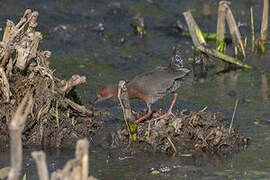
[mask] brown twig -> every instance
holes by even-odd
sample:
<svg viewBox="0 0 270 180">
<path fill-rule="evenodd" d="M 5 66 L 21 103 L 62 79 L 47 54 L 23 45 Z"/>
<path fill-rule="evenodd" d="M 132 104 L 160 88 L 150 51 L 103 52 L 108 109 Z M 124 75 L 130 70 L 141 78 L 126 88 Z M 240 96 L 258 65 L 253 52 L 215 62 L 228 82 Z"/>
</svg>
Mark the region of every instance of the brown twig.
<svg viewBox="0 0 270 180">
<path fill-rule="evenodd" d="M 33 33 L 35 29 L 37 26 L 37 21 L 38 15 L 39 15 L 37 11 L 34 11 L 32 14 L 31 18 L 29 18 L 29 25 L 27 31 L 27 33 Z"/>
<path fill-rule="evenodd" d="M 63 84 L 65 84 L 64 86 L 59 89 L 64 93 L 67 93 L 74 87 L 78 85 L 86 82 L 86 78 L 85 76 L 73 75 L 70 80 L 69 80 L 65 82 L 63 80 Z"/>
<path fill-rule="evenodd" d="M 2 45 L 2 46 L 4 49 L 4 55 L 1 56 L 2 61 L 1 62 L 1 66 L 3 67 L 6 63 L 9 58 L 11 53 L 15 50 L 17 46 L 23 46 L 23 47 L 27 44 L 26 41 L 32 41 L 31 37 L 30 40 L 28 37 L 23 40 L 19 41 L 20 45 L 18 43 L 14 43 L 16 42 L 16 38 L 22 33 L 24 27 L 30 20 L 30 19 L 33 15 L 30 9 L 27 9 L 24 14 L 24 15 L 16 25 L 13 22 L 9 21 L 7 23 L 6 32 L 3 38 Z M 20 54 L 24 57 L 28 54 L 26 53 L 23 54 L 24 51 L 21 51 Z M 28 48 L 23 48 L 26 49 Z"/>
<path fill-rule="evenodd" d="M 4 67 L 7 62 L 9 58 L 10 52 L 11 51 L 9 46 L 7 46 L 10 34 L 11 34 L 15 26 L 15 25 L 12 21 L 8 20 L 7 21 L 6 26 L 2 41 L 1 45 L 5 48 L 5 51 L 2 59 L 1 64 L 0 66 L 3 67 Z"/>
<path fill-rule="evenodd" d="M 1 66 L 0 68 L 0 72 L 2 79 L 2 84 L 0 88 L 1 88 L 4 96 L 6 97 L 4 103 L 9 103 L 10 101 L 10 97 L 11 95 L 9 83 L 7 77 L 3 68 Z"/>
<path fill-rule="evenodd" d="M 39 44 L 42 39 L 43 38 L 41 33 L 39 32 L 34 32 L 33 40 L 31 46 L 31 47 L 28 58 L 29 59 L 35 58 L 37 55 L 38 48 Z"/>
<path fill-rule="evenodd" d="M 232 117 L 229 129 L 229 134 L 231 134 L 231 132 L 232 128 L 235 115 L 237 106 L 238 104 L 238 99 L 236 99 L 235 105 Z"/>
<path fill-rule="evenodd" d="M 199 111 L 201 113 L 206 111 L 208 107 L 209 106 L 205 106 L 204 108 Z"/>
<path fill-rule="evenodd" d="M 29 17 L 33 14 L 32 13 L 31 9 L 26 9 L 23 16 L 20 20 L 16 25 L 16 28 L 23 28 L 27 23 L 28 21 L 26 20 L 30 18 Z"/>
<path fill-rule="evenodd" d="M 129 125 L 129 123 L 134 122 L 135 119 L 133 115 L 132 114 L 128 96 L 127 89 L 125 85 L 125 81 L 121 80 L 118 85 L 118 98 L 123 112 L 124 118 L 126 124 L 130 139 L 131 139 L 131 133 Z"/>
<path fill-rule="evenodd" d="M 15 66 L 22 70 L 24 70 L 27 66 L 29 63 L 29 61 L 37 56 L 37 51 L 39 43 L 42 38 L 42 36 L 40 32 L 34 32 L 30 39 L 26 39 L 19 44 L 18 44 L 16 49 L 17 53 L 17 57 Z M 28 40 L 30 43 L 31 44 L 27 47 L 25 47 L 25 45 Z"/>
<path fill-rule="evenodd" d="M 177 150 L 175 146 L 170 137 L 167 137 L 168 140 L 175 152 L 176 154 Z"/>
<path fill-rule="evenodd" d="M 88 116 L 92 116 L 93 114 L 93 112 L 88 110 L 88 109 L 85 108 L 85 106 L 80 105 L 67 98 L 65 98 L 65 102 L 68 104 L 74 109 L 79 112 L 84 114 Z"/>
<path fill-rule="evenodd" d="M 12 21 L 8 20 L 7 21 L 4 33 L 2 40 L 3 45 L 4 43 L 4 41 L 5 43 L 12 29 L 15 25 Z"/>
<path fill-rule="evenodd" d="M 150 137 L 151 127 L 150 129 L 151 125 L 151 122 L 148 123 L 148 128 L 146 134 L 147 137 Z"/>
</svg>

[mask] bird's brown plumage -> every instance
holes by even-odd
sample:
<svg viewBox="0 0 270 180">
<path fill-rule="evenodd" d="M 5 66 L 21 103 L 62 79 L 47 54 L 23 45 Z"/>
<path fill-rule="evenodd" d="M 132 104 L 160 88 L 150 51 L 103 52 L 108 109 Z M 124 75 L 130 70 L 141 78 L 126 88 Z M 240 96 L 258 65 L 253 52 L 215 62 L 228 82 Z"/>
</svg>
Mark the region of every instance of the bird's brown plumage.
<svg viewBox="0 0 270 180">
<path fill-rule="evenodd" d="M 162 67 L 158 67 L 153 70 L 140 74 L 136 76 L 127 84 L 128 92 L 130 98 L 137 98 L 142 99 L 148 104 L 153 104 L 159 99 L 168 94 L 173 92 L 177 89 L 179 88 L 181 79 L 185 76 L 191 71 L 185 68 L 182 68 L 176 71 L 174 71 L 167 67 L 166 68 Z"/>
<path fill-rule="evenodd" d="M 175 91 L 180 87 L 182 78 L 186 76 L 190 71 L 189 69 L 185 68 L 184 69 L 183 60 L 179 54 L 182 49 L 176 48 L 174 50 L 174 54 L 170 63 L 168 67 L 157 67 L 154 69 L 143 73 L 136 76 L 127 83 L 127 87 L 129 98 L 134 99 L 142 99 L 147 105 L 148 109 L 148 113 L 144 116 L 135 122 L 138 123 L 144 119 L 150 116 L 151 112 L 151 105 L 164 96 Z M 108 86 L 99 91 L 98 95 L 99 99 L 106 99 L 114 97 L 117 97 L 117 85 L 113 86 Z M 171 110 L 175 102 L 178 95 L 174 92 L 174 99 L 171 105 L 167 114 L 172 114 Z"/>
</svg>

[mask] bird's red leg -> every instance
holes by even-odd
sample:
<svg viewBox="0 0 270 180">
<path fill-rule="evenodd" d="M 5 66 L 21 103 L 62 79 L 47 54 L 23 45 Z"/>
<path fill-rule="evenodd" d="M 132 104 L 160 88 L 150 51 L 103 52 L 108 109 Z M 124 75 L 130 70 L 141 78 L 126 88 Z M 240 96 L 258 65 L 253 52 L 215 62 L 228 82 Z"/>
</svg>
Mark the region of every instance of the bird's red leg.
<svg viewBox="0 0 270 180">
<path fill-rule="evenodd" d="M 175 116 L 172 112 L 173 107 L 176 102 L 176 101 L 178 97 L 178 93 L 174 92 L 174 94 L 173 92 L 174 98 L 166 114 L 171 115 L 173 115 L 175 118 Z"/>
<path fill-rule="evenodd" d="M 178 94 L 177 93 L 173 93 L 174 97 L 174 98 L 166 114 L 163 115 L 157 118 L 153 119 L 155 122 L 155 120 L 159 120 L 168 116 L 171 115 L 175 117 L 175 116 L 172 112 L 173 107 L 178 97 Z"/>
<path fill-rule="evenodd" d="M 147 114 L 143 116 L 134 122 L 137 124 L 138 124 L 142 121 L 149 117 L 151 114 L 152 113 L 150 105 L 147 105 L 148 109 L 148 110 Z"/>
</svg>

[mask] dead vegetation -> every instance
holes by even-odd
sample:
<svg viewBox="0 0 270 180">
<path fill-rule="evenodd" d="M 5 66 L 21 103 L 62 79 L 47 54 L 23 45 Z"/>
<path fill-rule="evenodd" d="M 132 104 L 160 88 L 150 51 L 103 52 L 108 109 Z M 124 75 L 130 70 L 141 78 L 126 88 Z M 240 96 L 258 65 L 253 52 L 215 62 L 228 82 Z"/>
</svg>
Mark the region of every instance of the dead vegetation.
<svg viewBox="0 0 270 180">
<path fill-rule="evenodd" d="M 131 147 L 131 151 L 136 149 L 146 151 L 154 152 L 156 151 L 170 153 L 178 153 L 180 154 L 187 153 L 191 155 L 204 152 L 207 153 L 219 155 L 227 155 L 239 150 L 248 145 L 249 138 L 241 135 L 233 128 L 233 122 L 236 111 L 238 100 L 236 101 L 232 119 L 230 125 L 228 120 L 224 118 L 220 112 L 213 113 L 211 112 L 206 112 L 207 107 L 197 112 L 189 112 L 185 110 L 179 113 L 175 116 L 170 116 L 158 120 L 154 120 L 163 115 L 160 111 L 152 114 L 152 120 L 146 120 L 138 125 L 134 124 L 134 116 L 132 113 L 126 89 L 125 81 L 120 80 L 118 88 L 118 96 L 123 112 L 123 116 L 125 120 L 126 124 L 124 128 L 116 130 L 104 139 L 104 147 L 114 148 L 115 147 Z M 135 149 L 133 145 L 137 144 Z M 140 117 L 141 115 L 136 114 Z"/>
<path fill-rule="evenodd" d="M 87 140 L 88 139 L 82 139 L 78 141 L 76 145 L 75 159 L 72 159 L 67 162 L 63 169 L 59 169 L 51 174 L 51 178 L 49 178 L 49 175 L 46 163 L 46 156 L 44 152 L 42 151 L 38 151 L 32 152 L 32 157 L 34 158 L 37 165 L 38 171 L 39 179 L 44 180 L 50 180 L 48 179 L 55 180 L 64 180 L 64 179 L 68 180 L 72 180 L 76 179 L 81 180 L 95 180 L 97 179 L 91 176 L 88 176 L 89 167 L 88 164 L 88 150 L 89 144 Z"/>
<path fill-rule="evenodd" d="M 66 164 L 63 169 L 59 169 L 56 171 L 51 173 L 50 177 L 46 161 L 46 154 L 42 151 L 36 151 L 32 152 L 32 156 L 36 162 L 38 171 L 39 179 L 44 180 L 59 180 L 66 179 L 66 180 L 70 179 L 91 180 L 96 180 L 92 176 L 88 177 L 88 158 L 89 160 L 88 152 L 89 144 L 87 139 L 82 139 L 77 141 L 76 148 L 75 159 L 69 160 Z M 9 125 L 10 141 L 10 148 L 11 168 L 7 167 L 2 169 L 6 169 L 5 172 L 1 172 L 1 179 L 8 177 L 8 180 L 17 180 L 21 175 L 22 163 L 23 157 L 22 134 L 26 121 L 27 117 L 30 113 L 33 106 L 33 99 L 31 94 L 27 93 L 18 107 Z"/>
<path fill-rule="evenodd" d="M 74 88 L 86 81 L 86 77 L 77 75 L 73 75 L 70 80 L 60 80 L 53 75 L 54 71 L 49 68 L 49 58 L 52 52 L 38 49 L 39 44 L 42 37 L 41 33 L 36 31 L 38 12 L 27 9 L 17 25 L 8 19 L 0 48 L 0 77 L 0 103 L 3 104 L 0 109 L 0 129 L 1 127 L 0 141 L 8 141 L 8 126 L 19 104 L 24 96 L 29 92 L 33 98 L 33 105 L 27 118 L 25 127 L 22 132 L 24 136 L 24 144 L 34 144 L 60 146 L 70 144 L 75 144 L 78 138 L 89 137 L 95 135 L 95 131 L 103 126 L 103 121 L 100 120 L 96 121 L 92 111 L 78 104 L 78 99 L 73 96 Z"/>
<path fill-rule="evenodd" d="M 143 123 L 137 124 L 139 125 L 134 124 L 134 118 L 132 114 L 124 81 L 120 81 L 119 84 L 118 97 L 123 111 L 123 115 L 127 126 L 114 132 L 113 132 L 103 141 L 108 147 L 123 146 L 131 147 L 133 141 L 137 148 L 146 151 L 157 151 L 169 153 L 181 153 L 179 154 L 187 153 L 191 155 L 194 153 L 198 154 L 199 153 L 204 152 L 212 154 L 219 154 L 226 155 L 238 150 L 248 145 L 249 138 L 240 135 L 233 127 L 233 121 L 237 106 L 237 100 L 234 108 L 233 117 L 230 124 L 219 112 L 216 113 L 206 112 L 207 107 L 197 112 L 192 112 L 182 111 L 175 117 L 171 116 L 159 120 L 147 120 Z M 157 112 L 152 115 L 154 119 L 162 115 L 162 112 Z"/>
<path fill-rule="evenodd" d="M 157 121 L 147 121 L 138 125 L 135 142 L 136 141 L 140 150 L 147 151 L 157 151 L 171 153 L 177 153 L 181 154 L 186 153 L 197 153 L 204 152 L 212 154 L 221 154 L 223 155 L 232 153 L 244 147 L 248 144 L 248 138 L 241 135 L 234 129 L 229 127 L 228 122 L 219 112 L 215 113 L 206 112 L 207 107 L 198 112 L 191 112 L 188 114 L 184 112 L 179 113 L 176 118 L 171 117 Z M 125 128 L 116 133 L 112 133 L 111 143 L 114 144 L 129 144 L 130 138 Z M 161 112 L 157 112 L 152 116 L 159 116 Z"/>
</svg>

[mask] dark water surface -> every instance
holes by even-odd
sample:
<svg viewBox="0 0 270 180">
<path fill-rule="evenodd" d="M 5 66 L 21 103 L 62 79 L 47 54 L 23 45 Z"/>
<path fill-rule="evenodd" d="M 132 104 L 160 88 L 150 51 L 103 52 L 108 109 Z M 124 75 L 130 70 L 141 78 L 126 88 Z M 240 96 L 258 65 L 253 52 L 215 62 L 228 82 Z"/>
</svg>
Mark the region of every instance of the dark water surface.
<svg viewBox="0 0 270 180">
<path fill-rule="evenodd" d="M 182 13 L 190 8 L 196 20 L 203 32 L 215 32 L 218 2 L 213 0 L 202 1 L 198 0 L 183 1 L 177 0 L 121 0 L 117 1 L 103 0 L 28 0 L 20 1 L 11 0 L 0 3 L 0 26 L 2 35 L 7 18 L 17 22 L 27 7 L 39 11 L 39 29 L 43 35 L 43 40 L 40 48 L 52 51 L 51 66 L 56 70 L 55 74 L 61 78 L 70 78 L 73 74 L 86 75 L 87 83 L 80 86 L 77 90 L 84 104 L 88 105 L 94 100 L 97 90 L 107 84 L 117 83 L 121 79 L 128 79 L 136 74 L 159 65 L 167 65 L 170 60 L 173 46 L 179 44 L 183 49 L 183 57 L 187 59 L 193 55 L 192 44 L 190 38 L 173 31 L 171 26 L 179 18 L 185 25 Z M 210 67 L 207 78 L 201 81 L 195 81 L 192 76 L 187 77 L 183 86 L 179 90 L 180 97 L 177 103 L 177 109 L 199 110 L 208 105 L 210 111 L 221 111 L 229 120 L 231 118 L 235 100 L 240 99 L 236 114 L 234 126 L 243 134 L 251 138 L 251 143 L 246 150 L 240 152 L 227 159 L 216 157 L 209 158 L 175 157 L 164 154 L 139 154 L 121 161 L 118 152 L 108 152 L 97 146 L 91 147 L 90 158 L 90 174 L 100 179 L 261 179 L 270 177 L 270 53 L 269 49 L 263 54 L 252 55 L 248 53 L 247 63 L 253 65 L 253 70 L 238 70 L 225 73 L 216 73 L 223 70 L 217 63 Z M 237 22 L 249 24 L 250 19 L 249 8 L 253 5 L 255 16 L 255 31 L 259 32 L 262 7 L 262 1 L 252 0 L 233 1 L 231 6 Z M 50 171 L 63 167 L 66 161 L 74 157 L 74 149 L 51 149 L 46 151 L 48 164 Z M 109 121 L 109 129 L 115 128 L 118 123 L 124 123 L 121 111 L 116 101 L 109 100 L 98 104 L 95 108 L 108 110 L 115 115 L 115 119 Z M 142 39 L 135 35 L 130 24 L 132 16 L 139 12 L 144 16 L 147 24 L 147 36 Z M 24 152 L 24 166 L 23 173 L 27 173 L 27 179 L 37 179 L 35 164 L 30 155 L 31 151 L 40 148 L 26 148 Z M 154 109 L 167 108 L 172 97 L 165 97 L 153 106 Z M 0 155 L 0 168 L 9 165 L 9 152 L 3 151 Z M 148 170 L 152 168 L 170 167 L 170 172 L 153 175 Z M 250 42 L 250 26 L 242 26 L 241 31 Z M 145 108 L 145 104 L 139 101 L 135 101 L 131 103 L 136 110 Z M 104 28 L 103 32 L 96 30 L 100 23 Z M 120 38 L 125 39 L 124 43 L 120 42 Z"/>
</svg>

